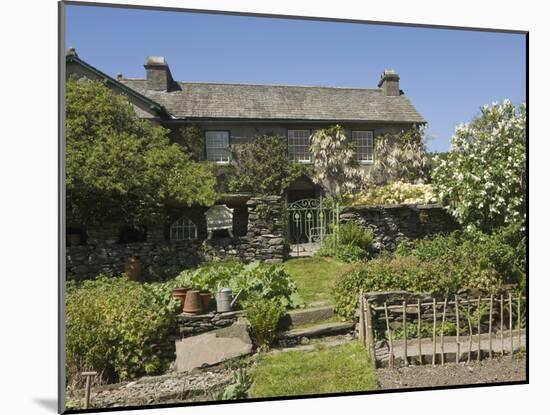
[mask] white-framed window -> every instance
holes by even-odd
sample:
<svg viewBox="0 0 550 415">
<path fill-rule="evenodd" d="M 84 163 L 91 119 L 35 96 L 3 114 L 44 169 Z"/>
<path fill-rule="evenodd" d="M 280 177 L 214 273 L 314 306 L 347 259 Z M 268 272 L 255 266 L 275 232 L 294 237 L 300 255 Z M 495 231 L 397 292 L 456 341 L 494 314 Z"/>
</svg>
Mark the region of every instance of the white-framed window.
<svg viewBox="0 0 550 415">
<path fill-rule="evenodd" d="M 187 218 L 188 217 L 183 216 L 173 223 L 170 227 L 170 240 L 175 241 L 189 240 L 193 240 L 197 239 L 197 228 L 194 222 Z"/>
<path fill-rule="evenodd" d="M 352 139 L 355 146 L 356 154 L 356 158 L 359 163 L 374 163 L 374 131 L 352 131 Z"/>
<path fill-rule="evenodd" d="M 290 160 L 295 162 L 306 163 L 311 163 L 310 142 L 310 136 L 311 132 L 307 129 L 301 129 L 299 130 L 288 130 L 288 152 Z"/>
<path fill-rule="evenodd" d="M 212 161 L 218 163 L 228 163 L 230 158 L 229 141 L 229 131 L 206 131 L 205 134 L 206 150 L 207 160 Z"/>
</svg>

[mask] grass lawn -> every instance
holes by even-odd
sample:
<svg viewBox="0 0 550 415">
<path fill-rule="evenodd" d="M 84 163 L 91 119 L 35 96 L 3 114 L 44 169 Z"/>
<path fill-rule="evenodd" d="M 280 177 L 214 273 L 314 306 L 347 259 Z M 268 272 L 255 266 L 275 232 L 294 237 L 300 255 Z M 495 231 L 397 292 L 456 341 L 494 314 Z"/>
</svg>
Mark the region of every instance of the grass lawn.
<svg viewBox="0 0 550 415">
<path fill-rule="evenodd" d="M 357 342 L 339 346 L 311 351 L 296 351 L 268 354 L 260 358 L 257 366 L 252 373 L 254 383 L 249 393 L 249 397 L 270 397 L 345 392 L 375 390 L 377 386 L 375 371 L 372 367 L 365 348 Z"/>
<path fill-rule="evenodd" d="M 354 264 L 348 264 L 333 258 L 317 257 L 310 257 L 306 258 L 300 258 L 288 260 L 283 264 L 296 283 L 299 293 L 307 304 L 315 301 L 330 300 L 331 293 L 336 280 L 342 273 L 352 268 Z"/>
</svg>

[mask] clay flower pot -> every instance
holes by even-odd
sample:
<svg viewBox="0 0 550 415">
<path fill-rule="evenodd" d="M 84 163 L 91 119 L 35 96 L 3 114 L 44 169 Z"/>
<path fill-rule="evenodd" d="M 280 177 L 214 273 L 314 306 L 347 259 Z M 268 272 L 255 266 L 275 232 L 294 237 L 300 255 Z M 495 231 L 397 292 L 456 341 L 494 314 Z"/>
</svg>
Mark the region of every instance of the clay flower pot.
<svg viewBox="0 0 550 415">
<path fill-rule="evenodd" d="M 186 296 L 187 291 L 191 290 L 189 289 L 191 288 L 174 288 L 172 291 L 172 296 L 178 300 L 180 305 L 179 308 L 179 312 L 183 311 L 184 304 Z"/>
<path fill-rule="evenodd" d="M 199 291 L 191 289 L 187 291 L 184 304 L 183 312 L 191 314 L 198 314 L 202 312 L 202 301 L 201 296 Z"/>
<path fill-rule="evenodd" d="M 142 269 L 142 265 L 140 259 L 136 256 L 132 256 L 128 258 L 125 268 L 125 271 L 128 276 L 129 279 L 133 281 L 139 281 L 141 276 Z"/>
</svg>

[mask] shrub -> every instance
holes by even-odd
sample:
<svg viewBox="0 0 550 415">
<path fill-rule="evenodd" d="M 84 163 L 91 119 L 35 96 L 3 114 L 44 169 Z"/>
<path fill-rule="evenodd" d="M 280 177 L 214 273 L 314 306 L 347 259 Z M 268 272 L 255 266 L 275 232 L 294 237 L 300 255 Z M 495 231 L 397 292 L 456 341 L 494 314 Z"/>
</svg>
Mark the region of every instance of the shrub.
<svg viewBox="0 0 550 415">
<path fill-rule="evenodd" d="M 371 230 L 360 227 L 353 220 L 339 226 L 337 231 L 324 239 L 322 246 L 316 253 L 317 256 L 327 257 L 328 256 L 337 258 L 348 263 L 355 262 L 367 258 L 372 248 L 373 234 Z"/>
<path fill-rule="evenodd" d="M 381 185 L 391 182 L 403 181 L 410 183 L 420 183 L 425 182 L 428 176 L 429 163 L 425 148 L 425 136 L 423 127 L 414 127 L 396 134 L 388 134 L 376 137 L 375 148 L 375 155 L 374 163 L 368 174 L 368 180 L 373 183 Z"/>
<path fill-rule="evenodd" d="M 338 314 L 348 318 L 353 317 L 357 307 L 357 297 L 361 289 L 366 292 L 371 291 L 398 290 L 408 290 L 416 292 L 429 292 L 433 294 L 442 295 L 454 292 L 461 286 L 454 274 L 446 272 L 444 268 L 438 264 L 426 261 L 421 261 L 413 257 L 380 257 L 359 265 L 336 282 L 334 293 L 335 310 Z"/>
<path fill-rule="evenodd" d="M 445 265 L 459 275 L 461 279 L 468 282 L 468 286 L 490 291 L 496 289 L 503 284 L 519 284 L 525 272 L 525 246 L 515 233 L 518 229 L 514 226 L 500 229 L 490 236 L 478 230 L 472 230 L 465 232 L 456 231 L 449 235 L 423 239 L 412 242 L 405 242 L 399 245 L 396 251 L 398 255 L 411 255 L 421 260 L 437 261 Z"/>
<path fill-rule="evenodd" d="M 414 184 L 402 182 L 394 182 L 383 186 L 373 186 L 368 188 L 363 192 L 355 194 L 348 194 L 344 199 L 344 203 L 351 206 L 368 205 L 381 205 L 404 204 L 427 204 L 437 202 L 435 194 L 431 185 L 427 184 Z"/>
<path fill-rule="evenodd" d="M 470 123 L 458 125 L 451 141 L 451 150 L 443 160 L 435 159 L 432 180 L 439 197 L 450 212 L 464 226 L 475 226 L 485 231 L 491 231 L 497 227 L 513 223 L 524 225 L 526 210 L 526 105 L 522 104 L 516 107 L 506 99 L 501 105 L 497 103 L 481 108 L 481 114 Z"/>
<path fill-rule="evenodd" d="M 211 205 L 216 200 L 215 181 L 210 164 L 193 162 L 180 145 L 170 142 L 167 129 L 139 118 L 127 98 L 114 92 L 101 81 L 77 81 L 69 78 L 66 85 L 66 173 L 67 215 L 70 222 L 80 225 L 123 222 L 129 225 L 142 225 L 158 220 L 163 213 L 163 205 L 168 202 L 175 202 L 186 205 Z"/>
<path fill-rule="evenodd" d="M 278 323 L 281 316 L 284 311 L 283 305 L 276 298 L 268 299 L 260 297 L 249 298 L 245 305 L 245 311 L 248 324 L 249 330 L 256 343 L 260 347 L 260 351 L 268 349 L 275 337 Z"/>
<path fill-rule="evenodd" d="M 221 287 L 230 287 L 235 294 L 242 291 L 238 299 L 241 302 L 252 296 L 260 296 L 264 298 L 277 298 L 286 308 L 297 308 L 303 306 L 303 301 L 297 291 L 297 287 L 289 274 L 282 265 L 253 263 L 246 265 L 234 261 L 212 262 L 193 270 L 185 270 L 174 279 L 165 284 L 167 291 L 176 287 L 191 287 L 195 289 L 204 290 L 215 292 Z"/>
<path fill-rule="evenodd" d="M 337 312 L 347 317 L 352 317 L 357 305 L 357 295 L 361 289 L 365 291 L 401 290 L 429 293 L 436 296 L 451 296 L 464 289 L 470 289 L 490 293 L 497 292 L 509 284 L 523 286 L 525 279 L 525 261 L 523 240 L 514 233 L 514 229 L 501 229 L 490 236 L 479 231 L 457 232 L 444 236 L 438 236 L 399 244 L 394 255 L 383 256 L 359 265 L 341 278 L 336 284 L 334 294 Z M 518 245 L 512 247 L 512 241 Z M 510 241 L 510 245 L 504 241 Z"/>
<path fill-rule="evenodd" d="M 232 158 L 235 171 L 231 176 L 228 182 L 229 191 L 234 192 L 247 191 L 261 195 L 281 195 L 291 183 L 303 174 L 308 175 L 310 169 L 302 164 L 292 163 L 289 159 L 286 138 L 274 135 L 262 135 L 257 137 L 253 143 L 232 146 Z"/>
<path fill-rule="evenodd" d="M 364 180 L 364 175 L 363 171 L 359 166 L 355 158 L 354 144 L 347 139 L 344 128 L 339 125 L 335 125 L 328 128 L 316 130 L 310 137 L 311 144 L 310 149 L 312 154 L 314 171 L 312 179 L 316 183 L 320 184 L 331 197 L 339 198 L 347 191 L 353 190 L 361 187 Z"/>
<path fill-rule="evenodd" d="M 171 328 L 176 302 L 162 290 L 155 289 L 153 285 L 130 281 L 125 277 L 107 277 L 101 274 L 96 280 L 86 281 L 80 284 L 71 283 L 67 284 L 66 309 L 66 366 L 68 383 L 73 382 L 81 371 L 92 370 L 98 371 L 105 381 L 123 381 L 143 375 L 156 374 L 167 370 L 171 359 L 164 358 L 155 348 L 167 335 Z"/>
</svg>

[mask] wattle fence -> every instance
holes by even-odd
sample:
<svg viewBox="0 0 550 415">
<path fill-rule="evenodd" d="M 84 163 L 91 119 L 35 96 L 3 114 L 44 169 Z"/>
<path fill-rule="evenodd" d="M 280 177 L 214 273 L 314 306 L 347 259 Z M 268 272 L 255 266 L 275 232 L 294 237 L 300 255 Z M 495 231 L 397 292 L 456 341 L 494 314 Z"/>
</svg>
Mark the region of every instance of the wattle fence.
<svg viewBox="0 0 550 415">
<path fill-rule="evenodd" d="M 510 293 L 473 298 L 455 296 L 451 299 L 438 299 L 425 295 L 399 291 L 389 292 L 359 293 L 359 321 L 358 326 L 359 338 L 368 350 L 372 362 L 375 367 L 385 366 L 392 367 L 413 364 L 443 364 L 447 362 L 456 362 L 478 360 L 488 357 L 507 355 L 526 347 L 525 316 L 526 300 L 524 296 Z"/>
</svg>

